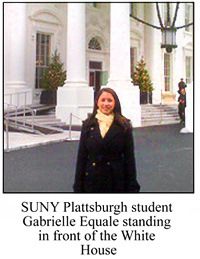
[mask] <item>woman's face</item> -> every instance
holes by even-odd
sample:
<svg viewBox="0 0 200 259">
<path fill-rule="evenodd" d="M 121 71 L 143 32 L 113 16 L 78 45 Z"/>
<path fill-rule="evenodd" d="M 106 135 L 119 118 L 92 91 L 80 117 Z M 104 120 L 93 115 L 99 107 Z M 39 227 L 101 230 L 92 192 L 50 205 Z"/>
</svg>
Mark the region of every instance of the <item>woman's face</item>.
<svg viewBox="0 0 200 259">
<path fill-rule="evenodd" d="M 100 96 L 98 100 L 97 105 L 100 111 L 105 114 L 108 115 L 113 111 L 115 106 L 115 102 L 114 98 L 111 94 L 107 92 L 103 92 Z"/>
</svg>

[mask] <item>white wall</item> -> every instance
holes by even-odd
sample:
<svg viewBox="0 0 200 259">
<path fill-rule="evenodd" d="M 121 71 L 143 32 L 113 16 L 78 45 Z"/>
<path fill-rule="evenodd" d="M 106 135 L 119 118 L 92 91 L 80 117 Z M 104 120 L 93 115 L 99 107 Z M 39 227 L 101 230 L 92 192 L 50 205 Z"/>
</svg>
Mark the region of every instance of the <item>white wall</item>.
<svg viewBox="0 0 200 259">
<path fill-rule="evenodd" d="M 52 53 L 56 46 L 61 54 L 62 63 L 63 61 L 66 67 L 66 60 L 67 46 L 66 42 L 67 24 L 67 4 L 63 3 L 27 3 L 27 21 L 26 56 L 26 72 L 27 88 L 34 90 L 35 84 L 36 33 L 38 30 L 42 32 L 47 32 L 52 34 Z M 160 103 L 160 92 L 164 87 L 164 62 L 163 58 L 164 54 L 164 50 L 160 48 L 161 38 L 161 32 L 144 25 L 131 19 L 131 46 L 134 46 L 138 48 L 138 61 L 143 54 L 155 89 L 153 96 L 154 96 L 154 103 Z M 102 39 L 103 47 L 103 51 L 101 52 L 87 50 L 87 43 L 86 46 L 86 58 L 87 80 L 89 80 L 89 67 L 88 69 L 89 60 L 103 61 L 103 70 L 109 72 L 109 65 L 110 19 L 110 3 L 98 3 L 98 8 L 89 7 L 86 3 L 86 43 L 93 36 L 91 35 L 98 36 Z M 192 56 L 193 52 L 192 47 L 192 36 L 190 33 L 186 33 L 184 29 L 180 29 L 177 33 L 177 40 L 178 48 L 173 51 L 173 92 L 175 93 L 177 89 L 177 85 L 181 77 L 185 77 L 185 56 L 187 55 Z M 142 19 L 154 24 L 158 23 L 155 3 L 143 4 L 138 3 L 138 16 Z M 5 46 L 5 65 L 4 69 L 5 73 L 5 84 L 9 76 L 9 69 L 10 65 L 8 62 L 10 53 L 8 48 L 9 38 L 9 21 L 5 19 L 5 28 L 4 32 Z M 184 5 L 182 2 L 180 5 L 176 24 L 180 26 L 184 24 Z"/>
</svg>

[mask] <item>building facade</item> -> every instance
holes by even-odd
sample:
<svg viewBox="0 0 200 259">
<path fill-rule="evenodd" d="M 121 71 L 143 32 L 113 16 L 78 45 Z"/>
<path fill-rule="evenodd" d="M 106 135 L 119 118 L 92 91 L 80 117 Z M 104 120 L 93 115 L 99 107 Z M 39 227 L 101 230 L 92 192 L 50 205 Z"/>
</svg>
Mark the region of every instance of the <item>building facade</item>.
<svg viewBox="0 0 200 259">
<path fill-rule="evenodd" d="M 48 65 L 52 53 L 57 49 L 67 71 L 67 79 L 64 85 L 58 88 L 57 97 L 56 115 L 64 122 L 71 112 L 79 118 L 74 124 L 79 124 L 81 119 L 85 119 L 92 110 L 95 93 L 103 86 L 113 87 L 118 94 L 121 102 L 124 115 L 130 118 L 135 126 L 140 126 L 141 117 L 140 96 L 139 87 L 132 84 L 131 75 L 138 61 L 143 57 L 145 61 L 154 87 L 153 96 L 153 104 L 177 103 L 177 98 L 176 94 L 180 78 L 184 78 L 190 84 L 193 80 L 193 25 L 177 30 L 176 36 L 177 48 L 171 53 L 167 53 L 165 49 L 161 48 L 161 32 L 130 17 L 130 13 L 151 24 L 159 25 L 155 3 L 4 3 L 4 102 L 16 105 L 39 103 L 39 98 L 41 91 L 40 85 L 43 73 Z M 176 23 L 176 27 L 193 22 L 193 3 L 180 3 Z M 166 18 L 166 4 L 159 3 L 160 11 L 163 22 Z M 176 5 L 171 2 L 170 7 L 171 18 L 173 17 Z"/>
</svg>

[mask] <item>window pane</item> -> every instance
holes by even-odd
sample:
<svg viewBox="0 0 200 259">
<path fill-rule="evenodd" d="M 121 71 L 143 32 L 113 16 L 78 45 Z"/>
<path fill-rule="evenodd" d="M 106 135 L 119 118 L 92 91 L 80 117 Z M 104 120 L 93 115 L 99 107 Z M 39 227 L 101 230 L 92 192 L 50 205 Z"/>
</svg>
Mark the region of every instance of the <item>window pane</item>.
<svg viewBox="0 0 200 259">
<path fill-rule="evenodd" d="M 106 85 L 108 82 L 108 73 L 109 72 L 105 71 L 101 73 L 101 79 L 102 85 Z"/>
<path fill-rule="evenodd" d="M 45 35 L 43 33 L 41 36 L 41 44 L 44 44 L 45 42 Z"/>
<path fill-rule="evenodd" d="M 130 6 L 130 14 L 134 16 L 137 16 L 137 4 L 135 3 L 131 3 Z"/>
<path fill-rule="evenodd" d="M 40 34 L 38 32 L 36 36 L 36 41 L 39 46 L 40 38 Z"/>
<path fill-rule="evenodd" d="M 46 69 L 49 63 L 50 57 L 50 49 L 51 35 L 46 34 L 42 33 L 37 33 L 36 38 L 36 73 L 35 86 L 36 88 L 40 88 L 41 82 L 44 72 Z"/>
<path fill-rule="evenodd" d="M 101 44 L 98 39 L 94 37 L 94 38 L 91 39 L 88 45 L 88 47 L 89 49 L 102 50 Z"/>
<path fill-rule="evenodd" d="M 89 68 L 91 69 L 95 69 L 102 70 L 102 62 L 90 61 L 89 64 Z"/>
<path fill-rule="evenodd" d="M 185 24 L 189 24 L 191 22 L 192 14 L 192 10 L 191 5 L 186 3 L 185 6 Z M 191 32 L 191 26 L 187 26 L 189 27 L 185 27 L 185 30 L 189 32 L 190 30 Z"/>
<path fill-rule="evenodd" d="M 46 40 L 47 46 L 50 42 L 50 36 L 48 34 L 46 37 Z"/>
<path fill-rule="evenodd" d="M 88 3 L 88 5 L 96 8 L 97 7 L 97 3 Z"/>
<path fill-rule="evenodd" d="M 165 53 L 164 56 L 164 68 L 165 84 L 165 91 L 170 91 L 170 78 L 171 74 L 170 61 L 170 54 Z"/>
<path fill-rule="evenodd" d="M 137 59 L 137 48 L 135 47 L 131 47 L 131 75 L 134 73 Z"/>
<path fill-rule="evenodd" d="M 45 53 L 44 49 L 45 49 L 43 44 L 42 46 L 41 44 L 41 55 L 44 55 Z"/>
<path fill-rule="evenodd" d="M 191 69 L 192 61 L 192 57 L 186 57 L 186 83 L 191 83 L 192 79 L 191 76 Z"/>
<path fill-rule="evenodd" d="M 95 86 L 95 72 L 90 72 L 89 85 L 91 86 Z"/>
</svg>

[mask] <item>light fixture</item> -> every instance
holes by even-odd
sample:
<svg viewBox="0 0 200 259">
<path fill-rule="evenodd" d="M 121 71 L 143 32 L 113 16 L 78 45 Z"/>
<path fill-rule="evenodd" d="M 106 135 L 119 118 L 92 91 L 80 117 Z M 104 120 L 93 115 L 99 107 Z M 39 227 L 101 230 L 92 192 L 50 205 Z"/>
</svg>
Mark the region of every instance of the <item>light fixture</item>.
<svg viewBox="0 0 200 259">
<path fill-rule="evenodd" d="M 176 7 L 175 12 L 173 19 L 173 21 L 171 24 L 170 9 L 170 4 L 171 3 L 167 2 L 167 19 L 165 24 L 164 26 L 161 17 L 158 3 L 156 3 L 157 12 L 158 20 L 159 18 L 160 27 L 158 26 L 153 25 L 140 19 L 137 17 L 131 14 L 130 16 L 136 20 L 144 24 L 154 28 L 157 29 L 161 30 L 162 36 L 162 41 L 161 48 L 165 48 L 168 53 L 171 53 L 174 48 L 177 48 L 176 39 L 176 33 L 178 29 L 179 29 L 193 25 L 193 23 L 190 23 L 182 26 L 176 27 L 175 28 L 175 24 L 177 17 L 179 7 L 179 3 L 176 3 Z"/>
<path fill-rule="evenodd" d="M 161 29 L 162 35 L 162 41 L 161 48 L 165 48 L 168 53 L 171 53 L 173 48 L 177 48 L 176 41 L 176 30 L 177 32 L 176 28 L 169 28 L 165 27 L 167 28 L 163 28 Z"/>
</svg>

